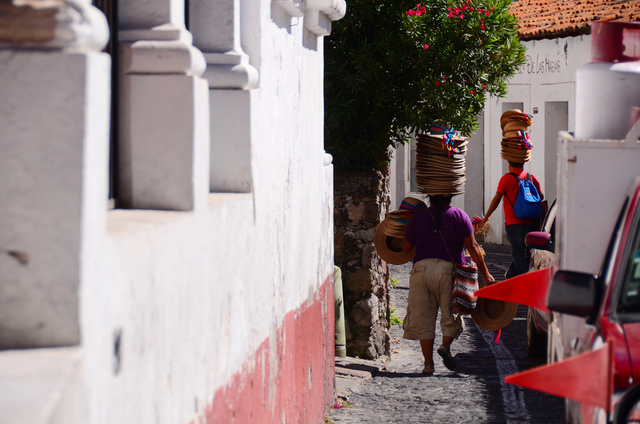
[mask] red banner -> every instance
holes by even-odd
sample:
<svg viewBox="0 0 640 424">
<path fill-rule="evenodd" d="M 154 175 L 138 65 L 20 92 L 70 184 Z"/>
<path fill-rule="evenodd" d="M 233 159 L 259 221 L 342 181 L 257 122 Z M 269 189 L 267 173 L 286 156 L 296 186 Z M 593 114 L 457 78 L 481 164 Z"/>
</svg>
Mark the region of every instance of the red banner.
<svg viewBox="0 0 640 424">
<path fill-rule="evenodd" d="M 512 384 L 566 398 L 602 408 L 608 412 L 611 408 L 611 401 L 613 390 L 613 341 L 608 341 L 602 348 L 579 355 L 553 364 L 540 366 L 526 371 L 511 375 L 505 378 L 506 383 Z"/>
<path fill-rule="evenodd" d="M 521 304 L 533 307 L 549 313 L 549 311 L 546 305 L 546 300 L 551 279 L 553 275 L 553 266 L 539 270 L 526 273 L 483 288 L 475 292 L 476 296 L 491 299 Z"/>
</svg>

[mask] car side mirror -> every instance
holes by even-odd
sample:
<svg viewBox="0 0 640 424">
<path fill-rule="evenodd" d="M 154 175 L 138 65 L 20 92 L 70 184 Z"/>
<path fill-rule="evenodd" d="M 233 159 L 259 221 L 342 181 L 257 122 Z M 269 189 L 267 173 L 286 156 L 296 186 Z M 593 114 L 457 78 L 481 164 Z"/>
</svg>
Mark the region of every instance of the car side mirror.
<svg viewBox="0 0 640 424">
<path fill-rule="evenodd" d="M 554 244 L 551 240 L 551 234 L 546 232 L 541 232 L 537 231 L 528 233 L 525 238 L 525 243 L 528 248 L 530 248 L 554 252 L 555 248 Z"/>
<path fill-rule="evenodd" d="M 549 310 L 567 314 L 586 318 L 595 316 L 598 311 L 599 304 L 598 300 L 599 288 L 599 280 L 597 275 L 573 271 L 559 270 L 553 276 L 548 293 L 547 300 L 547 306 Z"/>
</svg>

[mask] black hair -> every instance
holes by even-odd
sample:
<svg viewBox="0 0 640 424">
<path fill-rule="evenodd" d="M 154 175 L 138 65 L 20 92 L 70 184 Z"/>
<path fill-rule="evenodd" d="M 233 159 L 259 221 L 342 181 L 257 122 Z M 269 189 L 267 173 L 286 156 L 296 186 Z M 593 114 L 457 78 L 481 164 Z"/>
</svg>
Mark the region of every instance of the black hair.
<svg viewBox="0 0 640 424">
<path fill-rule="evenodd" d="M 524 164 L 525 163 L 518 163 L 509 161 L 510 166 L 514 168 L 523 168 Z"/>
<path fill-rule="evenodd" d="M 451 195 L 429 195 L 429 201 L 430 205 L 434 207 L 435 211 L 433 216 L 435 223 L 434 233 L 438 232 L 440 225 L 440 220 L 442 208 L 443 206 L 447 206 L 450 204 L 452 197 Z"/>
</svg>

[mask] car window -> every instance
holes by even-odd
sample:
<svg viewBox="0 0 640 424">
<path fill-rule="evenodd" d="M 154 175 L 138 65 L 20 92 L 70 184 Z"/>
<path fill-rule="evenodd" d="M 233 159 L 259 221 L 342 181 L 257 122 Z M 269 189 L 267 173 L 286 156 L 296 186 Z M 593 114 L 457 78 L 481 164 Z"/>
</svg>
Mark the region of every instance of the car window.
<svg viewBox="0 0 640 424">
<path fill-rule="evenodd" d="M 626 253 L 623 276 L 619 300 L 617 309 L 619 313 L 631 313 L 640 312 L 640 227 L 638 223 L 640 212 L 639 206 L 634 213 L 632 224 L 630 228 L 631 233 L 626 240 L 631 243 L 630 247 L 625 249 Z"/>
</svg>

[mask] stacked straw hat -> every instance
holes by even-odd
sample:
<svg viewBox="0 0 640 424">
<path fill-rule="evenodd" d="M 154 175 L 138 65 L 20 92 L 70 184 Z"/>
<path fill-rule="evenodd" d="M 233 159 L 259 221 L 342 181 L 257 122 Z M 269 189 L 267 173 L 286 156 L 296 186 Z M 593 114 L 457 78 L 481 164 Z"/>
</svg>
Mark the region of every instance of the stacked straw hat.
<svg viewBox="0 0 640 424">
<path fill-rule="evenodd" d="M 387 216 L 377 227 L 374 236 L 374 243 L 377 253 L 385 262 L 396 265 L 401 265 L 411 260 L 415 254 L 415 248 L 409 251 L 402 251 L 402 242 L 405 236 L 406 226 L 419 207 L 426 207 L 425 203 L 418 199 L 407 197 L 402 202 L 399 209 L 389 212 Z"/>
<path fill-rule="evenodd" d="M 521 163 L 527 162 L 531 160 L 531 150 L 532 146 L 527 130 L 532 123 L 531 116 L 517 109 L 513 109 L 502 114 L 500 121 L 503 137 L 501 144 L 501 154 L 502 158 L 510 162 Z"/>
<path fill-rule="evenodd" d="M 464 193 L 465 173 L 465 158 L 468 140 L 464 138 L 456 138 L 451 130 L 445 130 L 444 134 L 418 134 L 416 138 L 416 183 L 419 191 L 431 195 L 455 195 Z"/>
</svg>

